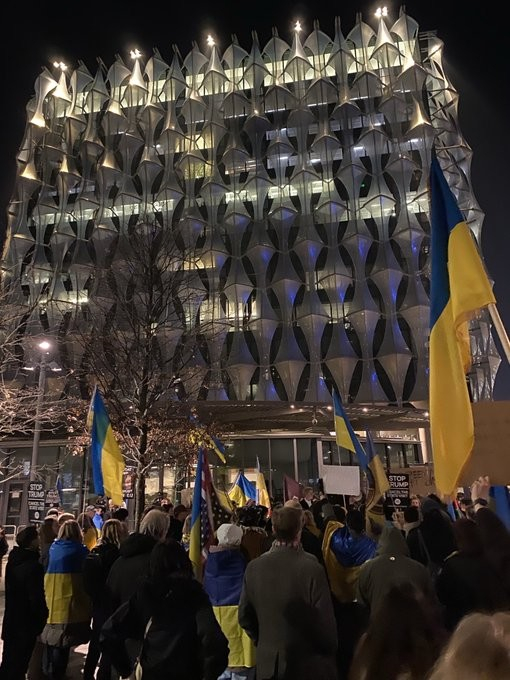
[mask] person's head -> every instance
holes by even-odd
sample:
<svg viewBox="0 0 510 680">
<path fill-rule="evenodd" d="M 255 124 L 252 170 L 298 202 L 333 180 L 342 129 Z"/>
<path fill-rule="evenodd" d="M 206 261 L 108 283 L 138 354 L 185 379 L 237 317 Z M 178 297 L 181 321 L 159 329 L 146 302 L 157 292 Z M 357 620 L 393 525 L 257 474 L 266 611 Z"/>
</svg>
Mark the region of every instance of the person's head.
<svg viewBox="0 0 510 680">
<path fill-rule="evenodd" d="M 45 546 L 50 544 L 54 541 L 58 534 L 59 526 L 56 520 L 53 516 L 45 518 L 41 524 L 39 528 L 39 532 L 40 542 L 41 546 Z"/>
<path fill-rule="evenodd" d="M 49 508 L 46 514 L 46 518 L 52 517 L 56 520 L 58 519 L 59 513 L 58 508 Z"/>
<path fill-rule="evenodd" d="M 16 542 L 19 547 L 23 549 L 36 551 L 39 550 L 39 534 L 37 529 L 34 525 L 29 525 L 17 533 L 16 538 Z"/>
<path fill-rule="evenodd" d="M 417 495 L 411 495 L 410 500 L 410 505 L 419 509 L 421 506 L 421 500 L 419 496 Z"/>
<path fill-rule="evenodd" d="M 83 542 L 83 535 L 80 527 L 77 521 L 73 519 L 66 520 L 60 527 L 57 538 L 63 540 L 67 540 L 76 542 L 81 543 Z"/>
<path fill-rule="evenodd" d="M 353 678 L 374 678 L 392 680 L 405 676 L 413 680 L 423 680 L 440 653 L 446 634 L 441 622 L 440 612 L 433 601 L 427 598 L 422 591 L 408 581 L 396 586 L 391 587 L 378 608 L 373 614 L 366 635 L 357 649 L 351 672 Z"/>
<path fill-rule="evenodd" d="M 284 503 L 284 507 L 288 507 L 293 508 L 298 510 L 302 510 L 302 507 L 298 499 L 289 499 Z"/>
<path fill-rule="evenodd" d="M 312 487 L 305 487 L 303 490 L 303 498 L 308 501 L 312 501 L 313 499 L 314 492 Z"/>
<path fill-rule="evenodd" d="M 272 517 L 272 524 L 274 533 L 276 540 L 284 542 L 295 542 L 300 540 L 302 525 L 302 510 L 291 507 L 283 507 L 274 511 Z"/>
<path fill-rule="evenodd" d="M 218 546 L 226 548 L 235 548 L 240 546 L 243 536 L 243 530 L 237 524 L 224 523 L 218 527 L 216 534 Z"/>
<path fill-rule="evenodd" d="M 350 510 L 346 516 L 346 523 L 351 533 L 358 535 L 364 532 L 363 514 L 358 510 Z"/>
<path fill-rule="evenodd" d="M 159 509 L 153 509 L 148 512 L 141 521 L 140 528 L 140 533 L 152 536 L 152 537 L 158 541 L 164 541 L 167 534 L 170 523 L 170 519 L 167 513 L 163 512 Z"/>
<path fill-rule="evenodd" d="M 103 516 L 104 509 L 103 505 L 97 504 L 96 504 L 94 509 L 95 511 L 95 515 Z"/>
<path fill-rule="evenodd" d="M 193 575 L 193 568 L 187 553 L 181 544 L 176 541 L 170 539 L 156 545 L 152 550 L 149 561 L 149 580 L 159 588 L 164 590 L 172 580 L 179 578 L 191 579 Z"/>
<path fill-rule="evenodd" d="M 303 513 L 303 522 L 304 526 L 311 527 L 315 527 L 316 529 L 316 523 L 313 514 L 310 510 L 304 510 Z"/>
<path fill-rule="evenodd" d="M 174 507 L 173 512 L 173 516 L 178 520 L 182 522 L 183 522 L 186 517 L 189 513 L 189 509 L 184 506 L 183 504 L 179 504 Z"/>
<path fill-rule="evenodd" d="M 87 514 L 91 519 L 94 517 L 95 513 L 95 507 L 92 505 L 88 505 L 85 509 L 85 514 Z"/>
<path fill-rule="evenodd" d="M 85 513 L 82 513 L 78 516 L 77 521 L 80 526 L 80 527 L 84 533 L 94 527 L 93 523 L 90 517 L 90 516 Z"/>
<path fill-rule="evenodd" d="M 241 507 L 236 511 L 237 521 L 238 524 L 245 527 L 258 527 L 260 519 L 260 514 L 258 509 L 256 505 L 254 505 Z"/>
<path fill-rule="evenodd" d="M 111 511 L 115 510 L 118 507 L 113 500 L 113 499 L 110 498 L 108 501 L 108 509 Z"/>
<path fill-rule="evenodd" d="M 420 516 L 419 507 L 410 505 L 411 506 L 404 508 L 403 514 L 404 518 L 404 521 L 408 524 L 414 523 L 420 521 Z"/>
<path fill-rule="evenodd" d="M 335 520 L 343 524 L 345 524 L 346 518 L 346 509 L 338 504 L 336 504 L 332 506 Z"/>
<path fill-rule="evenodd" d="M 117 519 L 108 519 L 104 524 L 101 531 L 100 544 L 110 544 L 119 547 L 123 540 L 127 537 L 128 533 L 126 524 Z"/>
<path fill-rule="evenodd" d="M 479 680 L 483 678 L 490 680 L 508 680 L 510 676 L 510 613 L 502 612 L 491 615 L 477 613 L 471 614 L 462 619 L 455 630 L 437 663 L 429 680 L 451 680 L 458 677 L 464 680 Z"/>
<path fill-rule="evenodd" d="M 64 512 L 59 515 L 58 520 L 58 524 L 60 528 L 66 521 L 71 520 L 75 520 L 75 518 L 74 514 L 68 512 Z"/>
<path fill-rule="evenodd" d="M 453 524 L 453 528 L 455 540 L 458 551 L 466 555 L 473 556 L 480 556 L 483 552 L 483 547 L 479 529 L 477 525 L 473 520 L 466 518 L 460 518 Z"/>
<path fill-rule="evenodd" d="M 128 520 L 129 512 L 126 508 L 121 507 L 112 512 L 112 519 L 116 519 L 124 523 Z"/>
</svg>

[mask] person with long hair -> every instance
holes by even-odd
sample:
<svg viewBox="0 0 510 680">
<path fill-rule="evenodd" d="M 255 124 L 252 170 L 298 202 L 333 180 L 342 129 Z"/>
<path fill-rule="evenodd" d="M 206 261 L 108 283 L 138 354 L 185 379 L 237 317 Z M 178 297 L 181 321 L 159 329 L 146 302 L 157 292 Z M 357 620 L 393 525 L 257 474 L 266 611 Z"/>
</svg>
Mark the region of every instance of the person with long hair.
<svg viewBox="0 0 510 680">
<path fill-rule="evenodd" d="M 103 526 L 101 537 L 96 545 L 85 559 L 83 569 L 84 587 L 92 602 L 92 628 L 91 637 L 83 671 L 83 680 L 93 680 L 94 676 L 101 654 L 99 639 L 101 628 L 108 615 L 106 582 L 112 566 L 119 556 L 121 543 L 127 538 L 128 532 L 126 524 L 116 519 L 108 519 Z M 110 680 L 111 674 L 111 669 L 108 659 L 102 657 L 97 674 L 97 680 Z"/>
<path fill-rule="evenodd" d="M 216 680 L 227 667 L 229 650 L 227 641 L 216 619 L 208 597 L 200 583 L 193 578 L 192 566 L 186 551 L 180 543 L 170 539 L 166 542 L 157 544 L 151 552 L 148 577 L 128 601 L 117 610 L 104 624 L 101 634 L 101 649 L 109 655 L 113 665 L 122 677 L 128 677 L 133 671 L 133 660 L 125 643 L 128 638 L 141 641 L 138 663 L 144 680 Z"/>
<path fill-rule="evenodd" d="M 67 520 L 61 525 L 57 538 L 50 547 L 48 567 L 44 579 L 45 596 L 49 613 L 47 622 L 41 635 L 41 642 L 45 645 L 43 656 L 43 670 L 50 680 L 61 680 L 65 677 L 71 648 L 89 641 L 90 633 L 91 602 L 83 587 L 83 564 L 88 551 L 83 542 L 83 535 L 77 520 Z"/>
<path fill-rule="evenodd" d="M 510 614 L 506 612 L 501 612 L 490 615 L 479 613 L 470 614 L 461 620 L 443 651 L 434 668 L 428 680 L 453 680 L 458 678 L 464 680 L 508 680 L 510 676 Z"/>
<path fill-rule="evenodd" d="M 83 535 L 83 542 L 90 552 L 96 545 L 98 541 L 99 534 L 91 519 L 89 515 L 85 513 L 81 513 L 77 518 L 77 521 L 82 531 Z"/>
<path fill-rule="evenodd" d="M 442 625 L 440 612 L 434 601 L 427 598 L 420 589 L 408 582 L 390 589 L 372 618 L 368 629 L 358 644 L 350 670 L 349 680 L 424 680 L 438 657 L 446 640 L 446 633 Z"/>
<path fill-rule="evenodd" d="M 44 519 L 39 528 L 40 554 L 40 561 L 43 567 L 44 571 L 46 571 L 48 564 L 50 548 L 56 538 L 57 538 L 59 526 L 55 515 L 47 515 Z"/>
</svg>

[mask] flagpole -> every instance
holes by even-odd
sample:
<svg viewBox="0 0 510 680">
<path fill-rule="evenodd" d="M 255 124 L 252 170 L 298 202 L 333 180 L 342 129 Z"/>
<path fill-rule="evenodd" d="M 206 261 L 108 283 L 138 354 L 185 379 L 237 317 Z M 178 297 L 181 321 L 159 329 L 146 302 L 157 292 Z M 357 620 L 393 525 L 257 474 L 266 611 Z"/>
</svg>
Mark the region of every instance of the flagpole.
<svg viewBox="0 0 510 680">
<path fill-rule="evenodd" d="M 508 335 L 504 326 L 498 310 L 495 304 L 493 303 L 488 305 L 488 308 L 491 318 L 500 340 L 506 357 L 508 362 L 510 363 L 510 341 Z"/>
</svg>

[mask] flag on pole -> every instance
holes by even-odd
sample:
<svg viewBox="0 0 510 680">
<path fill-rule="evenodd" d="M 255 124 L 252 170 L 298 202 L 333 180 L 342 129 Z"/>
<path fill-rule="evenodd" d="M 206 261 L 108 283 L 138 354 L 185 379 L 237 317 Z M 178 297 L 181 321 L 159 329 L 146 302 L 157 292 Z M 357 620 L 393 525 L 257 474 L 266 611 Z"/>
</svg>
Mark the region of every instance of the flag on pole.
<svg viewBox="0 0 510 680">
<path fill-rule="evenodd" d="M 229 523 L 231 519 L 231 512 L 222 505 L 215 491 L 205 449 L 200 446 L 198 457 L 192 505 L 192 513 L 189 548 L 189 556 L 193 566 L 195 577 L 201 582 L 203 573 L 203 567 L 208 555 L 209 549 L 214 539 L 214 534 L 218 526 L 223 523 Z"/>
<path fill-rule="evenodd" d="M 269 512 L 271 511 L 271 505 L 269 496 L 264 476 L 260 466 L 260 462 L 257 455 L 257 467 L 256 490 L 256 500 L 257 504 L 268 508 Z"/>
<path fill-rule="evenodd" d="M 356 456 L 361 469 L 365 472 L 368 470 L 368 459 L 366 454 L 358 439 L 346 414 L 343 407 L 340 396 L 336 390 L 333 392 L 334 410 L 334 420 L 336 439 L 337 445 L 353 452 Z"/>
<path fill-rule="evenodd" d="M 252 482 L 250 482 L 244 474 L 240 470 L 228 494 L 229 498 L 232 502 L 236 503 L 237 507 L 243 507 L 251 500 L 256 502 L 256 489 Z"/>
<path fill-rule="evenodd" d="M 223 464 L 226 464 L 226 458 L 225 454 L 226 452 L 225 447 L 221 441 L 218 438 L 211 435 L 210 440 L 211 447 L 214 451 Z"/>
<path fill-rule="evenodd" d="M 203 424 L 199 420 L 195 413 L 191 412 L 189 416 L 189 421 L 196 426 L 196 430 L 191 433 L 192 441 L 193 441 L 200 445 L 206 445 L 214 451 L 223 464 L 226 464 L 226 450 L 224 445 L 219 438 L 216 437 L 207 433 Z"/>
<path fill-rule="evenodd" d="M 445 495 L 453 495 L 463 468 L 470 456 L 474 445 L 474 424 L 466 378 L 471 362 L 468 322 L 478 310 L 496 302 L 493 292 L 471 232 L 460 211 L 437 159 L 432 159 L 430 177 L 431 211 L 431 282 L 429 362 L 429 405 L 432 448 L 436 486 Z"/>
<path fill-rule="evenodd" d="M 284 474 L 283 479 L 283 487 L 284 501 L 292 500 L 295 497 L 300 500 L 303 496 L 303 489 L 301 484 L 297 481 L 289 476 Z"/>
<path fill-rule="evenodd" d="M 368 429 L 366 432 L 366 452 L 368 463 L 368 469 L 373 478 L 373 483 L 374 493 L 372 502 L 367 504 L 367 510 L 370 510 L 372 506 L 376 504 L 379 500 L 390 488 L 389 480 L 388 480 L 385 469 L 379 455 L 377 454 L 371 433 Z M 369 487 L 372 486 L 369 479 Z"/>
<path fill-rule="evenodd" d="M 123 500 L 122 484 L 125 462 L 116 439 L 102 398 L 96 384 L 91 401 L 87 421 L 90 425 L 91 439 L 91 452 L 93 479 L 95 493 L 100 496 L 106 496 L 112 499 L 115 504 L 121 505 Z"/>
</svg>

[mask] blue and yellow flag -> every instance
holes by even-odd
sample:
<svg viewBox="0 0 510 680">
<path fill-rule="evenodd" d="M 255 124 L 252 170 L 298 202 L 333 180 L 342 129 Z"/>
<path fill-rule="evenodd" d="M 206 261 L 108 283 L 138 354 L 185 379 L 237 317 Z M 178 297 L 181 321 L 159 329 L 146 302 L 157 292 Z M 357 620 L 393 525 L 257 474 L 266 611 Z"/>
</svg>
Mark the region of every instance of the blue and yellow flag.
<svg viewBox="0 0 510 680">
<path fill-rule="evenodd" d="M 375 447 L 371 433 L 367 429 L 366 434 L 366 451 L 368 462 L 368 467 L 373 476 L 374 488 L 374 505 L 390 488 L 389 481 L 383 464 L 375 449 Z"/>
<path fill-rule="evenodd" d="M 102 398 L 96 385 L 91 401 L 88 419 L 91 435 L 91 450 L 92 468 L 95 493 L 100 496 L 106 496 L 112 499 L 115 504 L 121 505 L 123 500 L 122 485 L 125 462 L 117 442 Z"/>
<path fill-rule="evenodd" d="M 493 292 L 471 232 L 462 215 L 436 158 L 431 163 L 430 183 L 431 203 L 431 276 L 429 386 L 429 405 L 433 460 L 436 486 L 445 495 L 453 494 L 462 471 L 471 454 L 474 443 L 474 427 L 472 411 L 466 380 L 466 375 L 471 363 L 468 323 L 478 310 L 496 302 Z"/>
<path fill-rule="evenodd" d="M 228 494 L 229 498 L 232 502 L 236 503 L 237 507 L 243 507 L 247 504 L 249 500 L 256 501 L 257 496 L 255 487 L 240 470 Z"/>
<path fill-rule="evenodd" d="M 361 468 L 365 473 L 368 469 L 368 458 L 356 435 L 348 418 L 343 408 L 340 396 L 336 390 L 333 392 L 334 410 L 334 421 L 337 445 L 342 447 L 355 453 L 359 464 Z"/>
<path fill-rule="evenodd" d="M 268 508 L 270 517 L 271 511 L 271 504 L 263 472 L 261 469 L 259 460 L 257 455 L 257 467 L 256 490 L 256 500 L 257 504 L 262 506 Z"/>
</svg>

